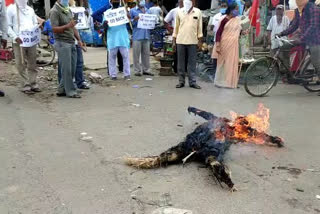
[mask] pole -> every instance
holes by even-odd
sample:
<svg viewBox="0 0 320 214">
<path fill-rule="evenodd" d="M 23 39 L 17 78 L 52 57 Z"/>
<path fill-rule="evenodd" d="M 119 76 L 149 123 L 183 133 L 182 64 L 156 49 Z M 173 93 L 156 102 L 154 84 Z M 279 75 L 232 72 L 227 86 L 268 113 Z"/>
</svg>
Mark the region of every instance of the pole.
<svg viewBox="0 0 320 214">
<path fill-rule="evenodd" d="M 124 1 L 126 0 L 121 0 L 121 3 L 125 6 L 126 12 L 127 10 L 128 7 L 126 2 Z M 129 18 L 129 24 L 132 31 L 133 29 L 133 27 L 130 19 Z"/>
<path fill-rule="evenodd" d="M 20 29 L 20 18 L 19 9 L 17 4 L 15 0 L 16 8 L 17 17 L 18 31 L 18 37 L 19 39 Z M 25 62 L 23 51 L 23 49 L 20 44 L 18 44 L 19 46 L 21 58 L 21 63 L 24 64 Z"/>
</svg>

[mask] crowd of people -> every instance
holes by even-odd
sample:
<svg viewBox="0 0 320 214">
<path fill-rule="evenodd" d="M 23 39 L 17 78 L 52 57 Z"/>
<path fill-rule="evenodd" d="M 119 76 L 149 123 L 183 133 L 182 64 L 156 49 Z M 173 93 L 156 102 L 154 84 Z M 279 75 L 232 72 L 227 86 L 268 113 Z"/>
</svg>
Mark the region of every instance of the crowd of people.
<svg viewBox="0 0 320 214">
<path fill-rule="evenodd" d="M 128 31 L 128 23 L 116 26 L 109 26 L 103 15 L 108 9 L 114 9 L 124 6 L 120 0 L 110 0 L 110 3 L 96 11 L 92 15 L 94 23 L 104 26 L 107 32 L 108 63 L 108 73 L 113 81 L 118 80 L 117 58 L 119 66 L 119 71 L 123 73 L 124 80 L 131 80 L 130 59 L 130 49 L 132 40 L 133 62 L 134 75 L 139 77 L 143 75 L 154 75 L 150 67 L 150 30 L 139 28 L 138 25 L 140 14 L 152 14 L 157 16 L 157 24 L 163 23 L 173 38 L 173 49 L 175 53 L 174 69 L 178 75 L 178 83 L 175 88 L 184 88 L 186 76 L 188 76 L 189 86 L 195 89 L 201 89 L 196 80 L 197 51 L 202 47 L 203 35 L 203 27 L 202 12 L 195 6 L 195 0 L 178 0 L 177 7 L 168 12 L 163 10 L 157 0 L 150 1 L 136 0 L 136 6 L 128 10 L 127 14 L 133 32 Z M 83 44 L 77 28 L 77 21 L 74 17 L 70 8 L 75 6 L 74 0 L 57 0 L 50 12 L 50 19 L 55 40 L 55 50 L 58 54 L 58 76 L 59 84 L 57 96 L 65 96 L 71 98 L 81 98 L 78 89 L 90 89 L 83 76 Z M 216 71 L 214 85 L 220 88 L 237 88 L 239 79 L 239 36 L 249 32 L 242 30 L 239 15 L 249 16 L 252 4 L 250 0 L 246 0 L 243 8 L 239 8 L 239 1 L 223 1 L 219 2 L 220 12 L 209 20 L 208 29 L 208 35 L 213 38 L 214 45 L 212 56 Z M 37 17 L 33 9 L 27 5 L 28 0 L 17 0 L 6 9 L 4 0 L 0 0 L 0 34 L 1 44 L 4 45 L 8 39 L 12 39 L 16 63 L 16 67 L 22 79 L 21 92 L 29 94 L 42 92 L 37 83 L 36 54 L 36 46 L 28 47 L 22 46 L 23 42 L 19 36 L 19 32 L 42 26 L 43 20 Z M 297 43 L 303 43 L 310 46 L 311 58 L 313 64 L 320 77 L 320 9 L 308 0 L 296 0 L 297 5 L 294 20 L 290 23 L 289 18 L 284 15 L 284 6 L 280 4 L 276 7 L 275 14 L 269 22 L 267 29 L 271 43 L 271 54 L 275 53 L 280 46 L 275 39 L 278 36 L 286 36 L 297 31 Z M 288 59 L 284 52 L 282 58 Z M 0 96 L 4 96 L 4 92 L 0 91 Z"/>
</svg>

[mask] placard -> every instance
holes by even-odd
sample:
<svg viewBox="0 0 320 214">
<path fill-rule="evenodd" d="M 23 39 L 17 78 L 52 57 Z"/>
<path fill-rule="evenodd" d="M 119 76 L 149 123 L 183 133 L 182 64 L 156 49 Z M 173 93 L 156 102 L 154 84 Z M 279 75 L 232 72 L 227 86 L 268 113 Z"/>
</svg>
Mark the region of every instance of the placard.
<svg viewBox="0 0 320 214">
<path fill-rule="evenodd" d="M 78 14 L 77 17 L 78 15 L 77 25 L 74 27 L 79 30 L 87 29 L 89 28 L 87 16 L 85 14 L 85 8 L 83 7 L 70 7 L 70 9 L 73 14 L 74 17 L 74 14 Z"/>
<path fill-rule="evenodd" d="M 143 29 L 154 29 L 156 24 L 157 16 L 152 14 L 139 14 L 138 27 L 138 28 Z"/>
<path fill-rule="evenodd" d="M 110 27 L 115 26 L 117 26 L 125 24 L 129 22 L 127 15 L 127 13 L 125 7 L 120 7 L 120 8 L 109 10 L 107 10 L 104 14 L 105 19 Z"/>
<path fill-rule="evenodd" d="M 19 37 L 22 41 L 23 43 L 19 46 L 24 47 L 32 47 L 36 45 L 40 42 L 41 38 L 41 31 L 39 27 L 37 25 L 34 29 L 30 30 L 22 30 L 19 35 Z"/>
</svg>

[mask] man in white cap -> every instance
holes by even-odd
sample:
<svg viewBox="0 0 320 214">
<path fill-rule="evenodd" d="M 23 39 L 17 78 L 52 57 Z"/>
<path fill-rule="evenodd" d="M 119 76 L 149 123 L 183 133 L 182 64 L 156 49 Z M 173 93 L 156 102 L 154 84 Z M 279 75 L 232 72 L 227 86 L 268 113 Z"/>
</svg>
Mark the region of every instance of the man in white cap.
<svg viewBox="0 0 320 214">
<path fill-rule="evenodd" d="M 9 36 L 13 41 L 13 46 L 15 57 L 16 67 L 18 71 L 22 78 L 22 87 L 21 91 L 27 94 L 32 94 L 36 92 L 41 92 L 36 82 L 38 73 L 36 69 L 36 57 L 37 59 L 36 44 L 31 47 L 20 47 L 25 43 L 21 40 L 20 35 L 21 31 L 31 31 L 38 26 L 38 22 L 37 17 L 33 9 L 27 5 L 28 0 L 15 0 L 16 3 L 9 6 L 7 11 L 8 31 Z"/>
<path fill-rule="evenodd" d="M 181 88 L 185 86 L 185 76 L 188 72 L 189 80 L 189 87 L 197 89 L 202 89 L 196 82 L 196 68 L 197 48 L 197 44 L 200 48 L 203 35 L 202 28 L 202 14 L 199 9 L 194 7 L 194 1 L 188 0 L 183 0 L 184 8 L 178 11 L 176 18 L 175 26 L 173 36 L 173 44 L 174 48 L 177 44 L 178 58 L 178 69 L 179 83 L 175 88 Z M 188 66 L 186 71 L 186 63 Z M 187 60 L 185 56 L 188 56 Z"/>
<path fill-rule="evenodd" d="M 284 15 L 284 6 L 282 5 L 277 5 L 276 8 L 276 15 L 274 15 L 271 19 L 267 28 L 268 34 L 269 32 L 269 37 L 271 40 L 271 55 L 273 56 L 280 47 L 280 46 L 279 42 L 275 39 L 276 34 L 277 35 L 288 28 L 290 24 L 290 21 L 288 17 Z M 285 52 L 281 52 L 281 56 L 280 56 L 284 61 L 284 62 L 288 68 L 289 66 L 289 62 L 288 57 L 289 59 L 288 53 L 286 57 L 285 54 Z"/>
</svg>

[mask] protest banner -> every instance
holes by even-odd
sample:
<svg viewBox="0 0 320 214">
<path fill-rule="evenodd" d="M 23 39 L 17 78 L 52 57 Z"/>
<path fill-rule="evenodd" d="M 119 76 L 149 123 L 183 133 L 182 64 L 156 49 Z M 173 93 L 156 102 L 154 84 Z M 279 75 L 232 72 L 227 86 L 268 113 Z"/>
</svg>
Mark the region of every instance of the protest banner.
<svg viewBox="0 0 320 214">
<path fill-rule="evenodd" d="M 126 9 L 124 7 L 120 7 L 120 8 L 109 10 L 107 10 L 104 14 L 105 19 L 110 27 L 117 26 L 125 24 L 129 22 L 127 15 Z"/>
<path fill-rule="evenodd" d="M 19 46 L 24 47 L 32 47 L 40 42 L 41 38 L 41 31 L 39 27 L 37 26 L 30 30 L 21 30 L 19 37 L 22 41 L 23 43 Z"/>
<path fill-rule="evenodd" d="M 139 14 L 138 28 L 143 29 L 153 29 L 155 28 L 156 20 L 157 20 L 157 16 L 152 14 Z"/>
<path fill-rule="evenodd" d="M 77 24 L 76 27 L 75 25 L 76 29 L 80 30 L 87 29 L 89 28 L 87 16 L 85 14 L 85 8 L 83 7 L 70 7 L 70 9 L 73 14 L 74 17 L 76 13 L 78 18 L 77 20 Z"/>
</svg>

